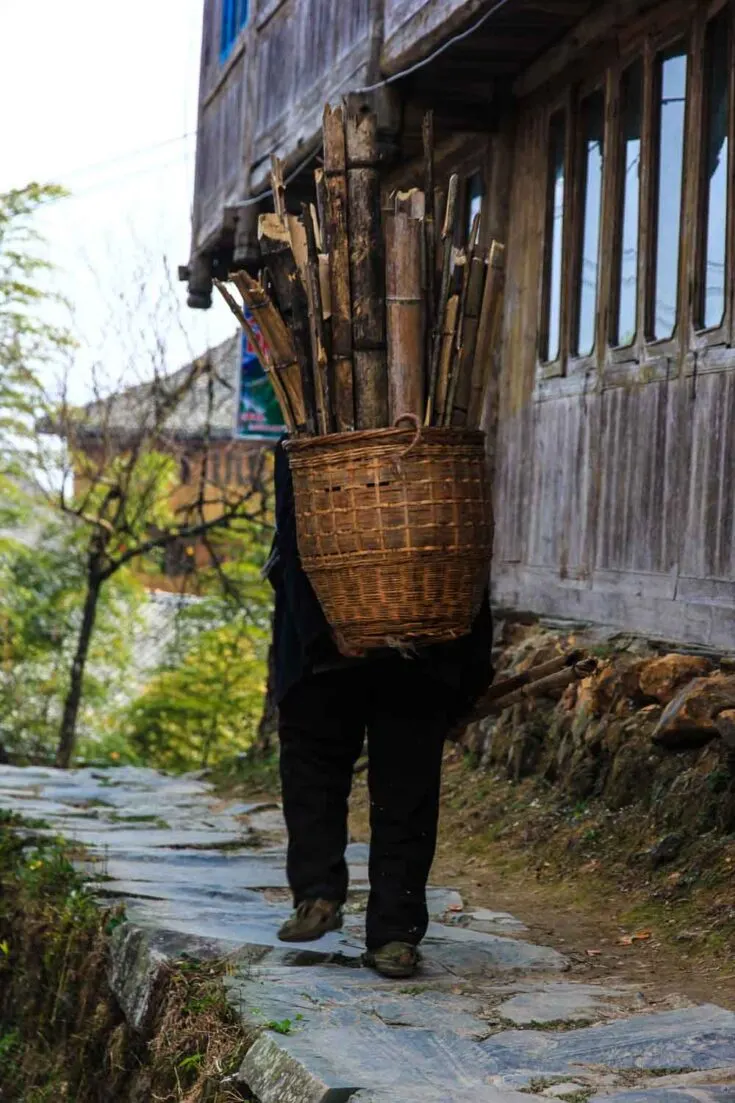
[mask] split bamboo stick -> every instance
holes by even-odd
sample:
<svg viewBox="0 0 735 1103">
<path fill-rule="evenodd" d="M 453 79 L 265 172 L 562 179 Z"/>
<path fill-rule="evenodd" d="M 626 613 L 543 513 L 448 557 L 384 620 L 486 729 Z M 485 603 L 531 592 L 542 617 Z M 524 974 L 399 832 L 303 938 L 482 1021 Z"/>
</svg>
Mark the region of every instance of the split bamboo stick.
<svg viewBox="0 0 735 1103">
<path fill-rule="evenodd" d="M 289 432 L 294 432 L 296 428 L 296 421 L 287 392 L 273 366 L 270 355 L 264 352 L 257 338 L 257 334 L 245 316 L 244 312 L 229 291 L 223 281 L 214 278 L 214 284 L 224 300 L 246 334 L 264 371 L 271 382 L 283 416 L 285 425 Z"/>
<path fill-rule="evenodd" d="M 464 337 L 464 328 L 470 267 L 470 258 L 471 254 L 461 251 L 456 255 L 455 263 L 461 274 L 459 278 L 461 280 L 460 299 L 455 338 L 455 348 L 452 360 L 452 369 L 444 415 L 444 424 L 448 426 L 451 422 L 451 415 L 457 391 L 462 360 Z M 474 229 L 470 240 L 474 240 Z"/>
<path fill-rule="evenodd" d="M 434 424 L 442 425 L 446 403 L 455 336 L 459 304 L 459 294 L 451 295 L 443 312 L 444 326 L 441 336 L 439 361 L 434 408 Z"/>
<path fill-rule="evenodd" d="M 318 253 L 311 209 L 308 205 L 302 204 L 302 215 L 306 238 L 307 254 L 307 263 L 306 267 L 307 283 L 306 288 L 309 305 L 317 414 L 320 434 L 325 435 L 331 432 L 331 417 L 328 370 L 328 354 L 321 296 Z"/>
<path fill-rule="evenodd" d="M 326 244 L 330 257 L 330 293 L 331 303 L 334 409 L 337 431 L 349 431 L 355 429 L 355 410 L 353 376 L 351 296 L 350 291 L 350 261 L 348 235 L 346 155 L 343 112 L 341 108 L 332 109 L 326 106 L 323 120 L 324 152 L 324 169 L 326 188 L 326 210 L 325 214 Z"/>
<path fill-rule="evenodd" d="M 270 275 L 281 315 L 293 338 L 296 355 L 300 366 L 301 384 L 305 413 L 305 431 L 312 436 L 316 433 L 316 417 L 307 296 L 293 256 L 287 224 L 279 215 L 268 213 L 260 216 L 258 226 L 259 244 L 263 261 Z"/>
<path fill-rule="evenodd" d="M 422 249 L 423 228 L 421 220 L 402 212 L 389 215 L 386 222 L 386 296 L 389 384 L 389 415 L 391 425 L 402 415 L 412 414 L 419 418 L 423 416 L 425 403 L 423 359 L 424 343 L 423 336 Z"/>
<path fill-rule="evenodd" d="M 301 368 L 292 337 L 276 307 L 260 283 L 242 271 L 231 274 L 231 279 L 240 292 L 267 344 L 273 369 L 288 396 L 296 428 L 301 432 L 305 431 L 307 416 L 303 393 Z"/>
<path fill-rule="evenodd" d="M 381 207 L 378 163 L 377 118 L 365 106 L 364 101 L 358 95 L 348 95 L 345 129 L 348 199 L 348 220 L 350 259 L 350 278 L 356 423 L 362 429 L 385 427 L 388 417 L 388 386 L 386 348 L 385 294 L 385 266 L 380 214 Z"/>
<path fill-rule="evenodd" d="M 450 178 L 444 221 L 442 230 L 443 258 L 442 272 L 434 332 L 432 339 L 432 353 L 429 377 L 429 387 L 424 424 L 428 426 L 434 420 L 434 412 L 439 364 L 443 349 L 445 326 L 445 320 L 451 273 L 451 244 L 454 236 L 457 211 L 457 201 L 459 182 L 458 174 L 453 174 Z"/>
<path fill-rule="evenodd" d="M 426 342 L 426 363 L 428 368 L 431 358 L 431 341 L 434 330 L 436 305 L 435 299 L 436 275 L 436 228 L 434 204 L 435 200 L 434 179 L 434 146 L 433 111 L 429 110 L 424 116 L 422 126 L 422 137 L 424 164 L 424 186 L 425 204 L 424 227 L 424 283 L 426 306 L 425 334 Z"/>
<path fill-rule="evenodd" d="M 494 240 L 491 246 L 480 317 L 472 375 L 472 383 L 467 421 L 468 427 L 479 428 L 483 416 L 488 388 L 494 376 L 493 358 L 502 322 L 502 309 L 505 273 L 504 268 L 504 246 Z"/>
</svg>

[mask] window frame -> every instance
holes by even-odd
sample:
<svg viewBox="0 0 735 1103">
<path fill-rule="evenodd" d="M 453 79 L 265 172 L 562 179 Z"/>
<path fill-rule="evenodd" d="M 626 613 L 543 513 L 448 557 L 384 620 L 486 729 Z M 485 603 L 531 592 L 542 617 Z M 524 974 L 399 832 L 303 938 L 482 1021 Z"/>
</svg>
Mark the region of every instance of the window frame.
<svg viewBox="0 0 735 1103">
<path fill-rule="evenodd" d="M 647 187 L 643 206 L 646 235 L 644 297 L 642 321 L 643 360 L 649 357 L 675 357 L 679 353 L 683 332 L 688 330 L 688 295 L 687 280 L 690 240 L 683 232 L 690 200 L 692 173 L 686 169 L 691 148 L 692 90 L 694 70 L 700 68 L 694 64 L 692 19 L 684 21 L 675 21 L 662 33 L 649 39 L 647 84 L 648 88 L 648 124 L 646 158 Z M 675 323 L 671 335 L 659 338 L 649 335 L 653 333 L 652 312 L 654 307 L 656 266 L 654 259 L 657 242 L 658 198 L 656 188 L 658 171 L 656 110 L 655 93 L 655 67 L 658 55 L 680 40 L 684 40 L 686 48 L 687 68 L 682 156 L 682 182 L 679 215 L 679 241 Z"/>
<path fill-rule="evenodd" d="M 694 192 L 695 228 L 688 344 L 692 350 L 699 352 L 715 346 L 731 345 L 733 337 L 733 322 L 735 283 L 731 269 L 735 255 L 735 220 L 732 209 L 735 195 L 735 4 L 729 0 L 711 0 L 697 18 L 694 33 L 696 51 L 701 60 L 697 68 L 697 85 L 694 98 L 697 124 L 694 130 L 696 145 L 695 157 L 698 167 L 693 184 Z M 710 23 L 724 12 L 729 16 L 730 52 L 728 70 L 728 147 L 724 310 L 722 322 L 714 327 L 699 326 L 697 322 L 704 286 L 703 274 L 705 261 L 708 213 L 708 200 L 705 170 L 707 114 L 709 105 L 707 101 L 705 69 L 707 34 Z"/>
<path fill-rule="evenodd" d="M 551 153 L 549 143 L 551 122 L 555 115 L 562 113 L 565 119 L 564 150 L 564 172 L 565 176 L 561 247 L 562 251 L 562 271 L 571 246 L 572 219 L 571 215 L 572 195 L 571 185 L 574 169 L 574 116 L 573 111 L 574 93 L 571 87 L 561 96 L 550 103 L 544 117 L 544 132 L 546 140 L 543 147 L 544 155 L 543 243 L 539 293 L 540 315 L 538 331 L 537 360 L 539 374 L 543 380 L 564 376 L 569 362 L 569 280 L 562 278 L 560 293 L 559 324 L 559 348 L 557 356 L 552 359 L 545 359 L 541 351 L 548 345 L 549 329 L 551 251 L 549 247 L 548 230 L 553 202 L 550 181 Z"/>
<path fill-rule="evenodd" d="M 609 157 L 610 121 L 610 83 L 606 72 L 602 78 L 596 77 L 578 85 L 574 96 L 573 146 L 571 191 L 570 232 L 572 252 L 569 265 L 569 312 L 568 355 L 565 375 L 582 374 L 596 370 L 602 345 L 601 320 L 603 315 L 608 280 L 602 277 L 603 244 L 605 237 L 606 216 L 609 209 L 607 161 Z M 591 353 L 579 354 L 573 352 L 579 318 L 582 243 L 584 232 L 584 203 L 587 181 L 584 153 L 583 102 L 598 92 L 603 95 L 603 155 L 598 242 L 598 277 L 595 304 L 594 341 Z"/>
<path fill-rule="evenodd" d="M 539 396 L 576 393 L 596 373 L 602 387 L 681 376 L 735 369 L 735 0 L 702 0 L 701 4 L 683 11 L 682 6 L 666 3 L 632 29 L 622 30 L 604 55 L 591 56 L 576 84 L 573 73 L 564 85 L 548 85 L 535 93 L 539 183 L 534 192 L 542 214 L 530 214 L 530 223 L 542 237 L 537 294 L 536 375 Z M 654 275 L 657 241 L 656 221 L 658 132 L 655 64 L 659 53 L 680 40 L 684 43 L 687 61 L 686 105 L 684 119 L 676 319 L 672 335 L 655 339 L 648 328 L 653 312 Z M 730 31 L 726 257 L 725 312 L 721 326 L 697 329 L 702 290 L 708 192 L 706 172 L 706 39 L 708 23 L 723 11 L 727 11 Z M 581 101 L 597 87 L 605 91 L 605 144 L 598 274 L 596 346 L 591 356 L 572 355 L 578 307 L 578 243 L 583 215 L 581 149 L 583 139 Z M 613 345 L 618 291 L 616 285 L 621 237 L 622 183 L 620 176 L 622 133 L 622 78 L 626 70 L 639 59 L 642 67 L 641 152 L 638 233 L 636 334 L 628 345 Z M 559 355 L 552 361 L 541 359 L 548 340 L 549 274 L 548 206 L 554 195 L 549 191 L 551 119 L 560 110 L 566 114 L 565 182 Z"/>
</svg>

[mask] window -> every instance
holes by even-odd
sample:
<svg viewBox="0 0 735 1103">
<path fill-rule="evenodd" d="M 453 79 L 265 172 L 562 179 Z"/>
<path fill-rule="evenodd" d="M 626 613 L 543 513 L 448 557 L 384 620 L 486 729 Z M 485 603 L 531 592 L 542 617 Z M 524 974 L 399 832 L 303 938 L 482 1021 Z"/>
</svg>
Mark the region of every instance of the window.
<svg viewBox="0 0 735 1103">
<path fill-rule="evenodd" d="M 657 114 L 656 147 L 656 186 L 653 199 L 655 234 L 652 263 L 652 300 L 647 335 L 656 340 L 671 338 L 676 325 L 679 278 L 680 235 L 684 164 L 684 149 L 687 72 L 686 44 L 680 41 L 657 56 L 654 91 Z"/>
<path fill-rule="evenodd" d="M 533 119 L 533 136 L 547 134 L 537 164 L 546 174 L 544 208 L 533 215 L 533 233 L 544 232 L 540 289 L 538 354 L 541 377 L 592 370 L 591 358 L 614 378 L 624 378 L 625 366 L 650 365 L 652 380 L 668 372 L 674 338 L 679 349 L 705 355 L 716 345 L 720 351 L 710 357 L 714 371 L 735 366 L 735 162 L 735 0 L 710 0 L 705 4 L 663 4 L 656 18 L 635 37 L 626 33 L 604 71 L 592 55 L 588 72 L 575 69 L 563 99 L 556 98 Z M 600 320 L 605 319 L 607 349 L 599 348 Z"/>
<path fill-rule="evenodd" d="M 627 346 L 633 343 L 637 330 L 640 186 L 641 154 L 641 137 L 643 110 L 643 65 L 637 60 L 623 72 L 621 83 L 620 104 L 621 132 L 620 136 L 618 169 L 619 191 L 616 231 L 615 266 L 613 294 L 613 326 L 611 335 L 612 345 Z"/>
<path fill-rule="evenodd" d="M 725 315 L 727 232 L 727 193 L 729 169 L 729 148 L 730 108 L 729 82 L 730 28 L 729 11 L 725 9 L 707 25 L 704 64 L 703 139 L 702 184 L 703 198 L 699 293 L 695 323 L 699 329 L 720 327 Z"/>
<path fill-rule="evenodd" d="M 249 0 L 221 0 L 222 5 L 220 41 L 220 62 L 224 63 L 229 56 L 240 32 L 246 25 L 248 17 Z"/>
<path fill-rule="evenodd" d="M 582 143 L 581 154 L 581 223 L 578 235 L 576 325 L 574 352 L 579 356 L 590 355 L 594 350 L 596 324 L 600 229 L 602 207 L 603 153 L 605 117 L 605 99 L 602 91 L 596 91 L 583 102 L 581 114 Z"/>
<path fill-rule="evenodd" d="M 546 252 L 544 274 L 544 301 L 545 323 L 542 347 L 542 359 L 551 363 L 559 358 L 561 350 L 562 292 L 562 272 L 566 173 L 566 113 L 560 110 L 552 116 L 549 129 L 549 170 L 546 206 Z"/>
</svg>

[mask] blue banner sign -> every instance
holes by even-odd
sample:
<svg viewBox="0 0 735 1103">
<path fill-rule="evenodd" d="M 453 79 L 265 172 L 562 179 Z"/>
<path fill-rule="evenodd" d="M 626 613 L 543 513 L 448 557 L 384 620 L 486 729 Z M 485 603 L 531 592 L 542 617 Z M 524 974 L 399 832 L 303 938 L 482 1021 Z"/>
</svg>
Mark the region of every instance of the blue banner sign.
<svg viewBox="0 0 735 1103">
<path fill-rule="evenodd" d="M 241 335 L 241 349 L 239 383 L 239 397 L 235 435 L 240 439 L 271 441 L 277 440 L 286 432 L 281 411 L 270 381 L 260 364 L 254 348 L 244 331 Z M 260 346 L 264 347 L 262 336 L 252 319 L 250 312 L 246 310 L 246 315 L 256 333 Z"/>
</svg>

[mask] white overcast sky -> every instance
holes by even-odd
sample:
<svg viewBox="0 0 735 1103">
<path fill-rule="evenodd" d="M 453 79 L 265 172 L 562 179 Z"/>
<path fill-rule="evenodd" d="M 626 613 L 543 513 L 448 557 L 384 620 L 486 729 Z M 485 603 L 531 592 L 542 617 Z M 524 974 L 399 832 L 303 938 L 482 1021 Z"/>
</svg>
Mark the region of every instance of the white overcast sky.
<svg viewBox="0 0 735 1103">
<path fill-rule="evenodd" d="M 189 310 L 185 305 L 186 284 L 177 285 L 183 327 L 167 318 L 150 326 L 148 312 L 157 296 L 152 287 L 134 319 L 123 322 L 130 338 L 126 351 L 110 318 L 121 320 L 127 309 L 115 307 L 120 290 L 128 296 L 143 266 L 156 287 L 163 282 L 163 256 L 176 279 L 176 266 L 188 260 L 193 178 L 202 0 L 129 0 L 119 4 L 89 0 L 0 0 L 0 192 L 32 181 L 60 183 L 74 193 L 46 213 L 39 224 L 48 241 L 47 256 L 60 268 L 59 285 L 75 306 L 75 324 L 81 345 L 74 367 L 74 393 L 81 396 L 87 386 L 93 361 L 101 361 L 110 377 L 122 375 L 138 330 L 163 327 L 172 369 L 234 331 L 224 306 L 217 303 L 207 312 Z M 141 353 L 140 374 L 145 374 L 145 352 Z"/>
</svg>

